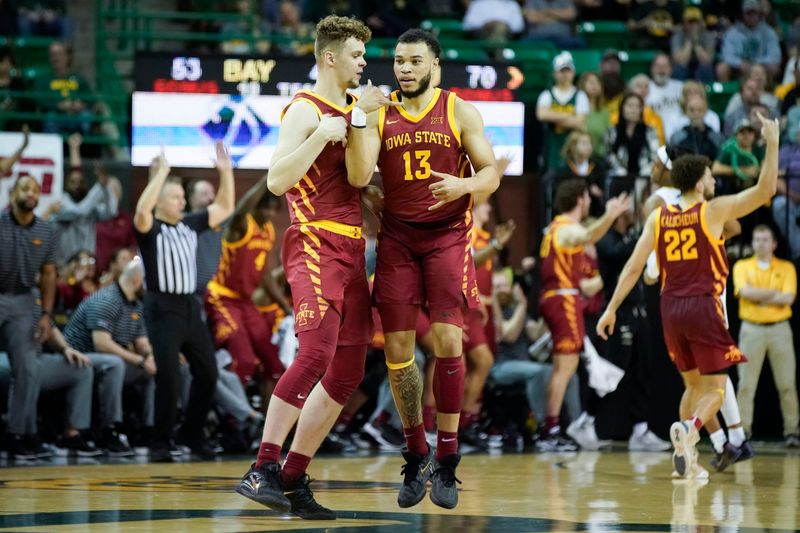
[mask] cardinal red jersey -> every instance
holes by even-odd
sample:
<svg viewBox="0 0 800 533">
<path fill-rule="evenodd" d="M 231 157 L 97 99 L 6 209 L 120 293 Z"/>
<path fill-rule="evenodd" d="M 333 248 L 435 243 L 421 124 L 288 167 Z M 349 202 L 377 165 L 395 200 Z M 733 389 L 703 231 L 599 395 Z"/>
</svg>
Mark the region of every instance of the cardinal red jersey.
<svg viewBox="0 0 800 533">
<path fill-rule="evenodd" d="M 542 289 L 543 296 L 560 291 L 576 291 L 579 286 L 579 282 L 583 275 L 583 246 L 565 247 L 558 244 L 557 233 L 561 228 L 574 224 L 572 220 L 562 215 L 557 215 L 546 229 L 541 242 L 540 251 Z"/>
<path fill-rule="evenodd" d="M 492 296 L 492 282 L 493 262 L 491 257 L 480 265 L 476 265 L 476 279 L 479 292 L 483 296 Z M 491 233 L 475 226 L 473 226 L 472 244 L 473 254 L 490 246 L 492 237 Z"/>
<path fill-rule="evenodd" d="M 384 210 L 398 220 L 409 222 L 431 222 L 463 219 L 465 211 L 470 210 L 472 201 L 471 195 L 466 195 L 433 211 L 427 209 L 438 202 L 429 189 L 430 184 L 439 179 L 431 176 L 432 170 L 464 178 L 470 173 L 470 164 L 460 141 L 460 132 L 455 123 L 454 110 L 456 95 L 448 91 L 436 89 L 430 102 L 419 115 L 413 116 L 401 107 L 381 107 L 378 123 L 381 140 L 381 147 L 378 160 L 385 195 Z M 397 91 L 390 95 L 393 101 L 401 101 Z"/>
<path fill-rule="evenodd" d="M 312 221 L 329 220 L 357 227 L 362 225 L 359 190 L 349 185 L 345 163 L 345 147 L 340 141 L 327 145 L 298 183 L 286 193 L 291 221 L 294 224 Z M 282 118 L 289 106 L 298 101 L 309 103 L 315 108 L 320 117 L 325 114 L 344 117 L 350 125 L 351 111 L 356 101 L 355 95 L 347 94 L 347 106 L 343 108 L 310 91 L 302 90 L 297 92 L 282 113 Z"/>
<path fill-rule="evenodd" d="M 683 212 L 679 206 L 668 205 L 660 208 L 655 222 L 655 249 L 662 280 L 661 295 L 680 297 L 711 295 L 718 299 L 725 287 L 729 269 L 723 239 L 711 235 L 707 227 L 706 216 L 707 202 L 694 204 Z"/>
<path fill-rule="evenodd" d="M 252 215 L 248 214 L 246 220 L 247 228 L 244 236 L 236 242 L 222 241 L 222 253 L 218 269 L 211 282 L 211 289 L 233 298 L 244 297 L 248 298 L 260 284 L 267 261 L 268 254 L 275 244 L 275 231 L 273 225 L 270 221 L 259 227 Z"/>
</svg>

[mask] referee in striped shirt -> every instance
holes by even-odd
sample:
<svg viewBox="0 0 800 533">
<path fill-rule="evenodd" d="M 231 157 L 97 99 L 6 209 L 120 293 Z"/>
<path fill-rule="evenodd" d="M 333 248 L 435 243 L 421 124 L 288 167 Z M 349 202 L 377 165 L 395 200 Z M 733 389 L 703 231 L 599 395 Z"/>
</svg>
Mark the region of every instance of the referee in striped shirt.
<svg viewBox="0 0 800 533">
<path fill-rule="evenodd" d="M 209 459 L 215 455 L 202 432 L 215 390 L 217 375 L 213 344 L 201 314 L 201 304 L 193 296 L 197 282 L 196 253 L 199 233 L 210 227 L 216 227 L 232 213 L 234 206 L 234 180 L 231 160 L 220 141 L 216 145 L 216 167 L 220 176 L 220 187 L 215 200 L 206 210 L 184 216 L 185 196 L 179 180 L 167 178 L 170 168 L 163 152 L 153 160 L 150 170 L 150 180 L 138 201 L 134 218 L 135 233 L 145 267 L 146 288 L 144 314 L 157 368 L 156 378 L 154 439 L 151 455 L 151 461 L 170 461 L 179 392 L 179 353 L 185 354 L 193 376 L 189 401 L 185 408 L 185 419 L 177 438 L 199 455 Z"/>
</svg>

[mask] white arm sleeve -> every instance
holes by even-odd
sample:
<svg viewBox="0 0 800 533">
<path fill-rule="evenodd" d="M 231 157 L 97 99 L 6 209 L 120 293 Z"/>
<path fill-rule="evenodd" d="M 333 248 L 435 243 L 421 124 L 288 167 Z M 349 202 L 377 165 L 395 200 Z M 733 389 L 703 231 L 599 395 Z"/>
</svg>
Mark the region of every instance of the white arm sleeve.
<svg viewBox="0 0 800 533">
<path fill-rule="evenodd" d="M 655 251 L 652 251 L 648 257 L 645 270 L 645 275 L 649 278 L 654 279 L 658 279 L 659 275 L 659 270 Z"/>
</svg>

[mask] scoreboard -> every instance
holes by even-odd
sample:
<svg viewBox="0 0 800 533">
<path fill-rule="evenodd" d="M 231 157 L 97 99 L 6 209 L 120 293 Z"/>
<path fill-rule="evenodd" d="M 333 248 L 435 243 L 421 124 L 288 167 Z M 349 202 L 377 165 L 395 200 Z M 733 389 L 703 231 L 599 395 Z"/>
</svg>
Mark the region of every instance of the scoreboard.
<svg viewBox="0 0 800 533">
<path fill-rule="evenodd" d="M 281 111 L 298 90 L 313 88 L 317 74 L 313 56 L 297 57 L 221 55 L 183 55 L 143 52 L 136 55 L 132 117 L 132 165 L 147 166 L 163 144 L 173 167 L 212 167 L 213 141 L 221 138 L 228 146 L 237 168 L 266 169 L 276 143 Z M 524 130 L 524 105 L 517 100 L 517 91 L 522 82 L 522 75 L 515 66 L 496 63 L 469 63 L 443 60 L 441 88 L 454 91 L 462 98 L 474 103 L 483 116 L 487 135 L 498 154 L 513 157 L 508 174 L 521 174 Z M 368 59 L 362 81 L 370 79 L 387 93 L 396 87 L 392 59 Z"/>
</svg>

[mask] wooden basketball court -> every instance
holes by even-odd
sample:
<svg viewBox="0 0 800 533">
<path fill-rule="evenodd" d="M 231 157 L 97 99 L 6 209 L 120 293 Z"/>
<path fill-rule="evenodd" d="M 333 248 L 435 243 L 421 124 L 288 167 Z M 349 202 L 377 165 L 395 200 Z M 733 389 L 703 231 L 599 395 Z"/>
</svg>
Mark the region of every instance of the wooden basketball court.
<svg viewBox="0 0 800 533">
<path fill-rule="evenodd" d="M 670 453 L 631 453 L 622 450 L 605 453 L 465 455 L 457 472 L 462 481 L 459 506 L 450 512 L 433 505 L 428 498 L 410 510 L 399 509 L 396 503 L 401 461 L 400 455 L 319 458 L 312 463 L 311 474 L 320 480 L 311 484 L 320 503 L 338 510 L 337 521 L 315 522 L 279 515 L 232 492 L 249 463 L 245 460 L 167 464 L 138 464 L 133 460 L 111 464 L 66 464 L 0 467 L 0 532 L 200 532 L 315 531 L 459 532 L 620 531 L 795 531 L 800 521 L 800 453 L 762 445 L 756 447 L 757 456 L 705 481 L 671 480 Z M 703 465 L 711 458 L 708 448 L 700 450 Z"/>
</svg>

